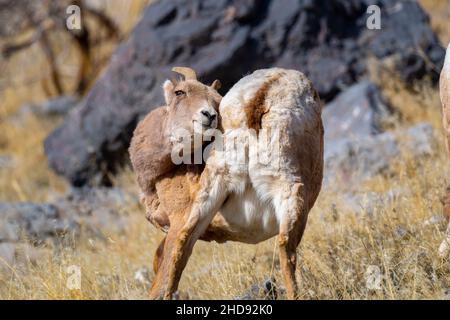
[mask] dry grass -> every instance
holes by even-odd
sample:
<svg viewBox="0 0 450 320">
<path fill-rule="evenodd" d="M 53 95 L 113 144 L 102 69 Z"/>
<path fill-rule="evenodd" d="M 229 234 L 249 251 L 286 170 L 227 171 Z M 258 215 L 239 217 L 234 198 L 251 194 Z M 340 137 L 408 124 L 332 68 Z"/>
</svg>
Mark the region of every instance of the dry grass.
<svg viewBox="0 0 450 320">
<path fill-rule="evenodd" d="M 375 177 L 361 187 L 361 192 L 372 191 L 382 192 L 395 188 L 402 190 L 402 196 L 372 215 L 355 213 L 348 210 L 333 209 L 335 203 L 339 203 L 342 193 L 331 191 L 322 192 L 311 214 L 304 238 L 299 248 L 298 278 L 303 299 L 418 299 L 443 298 L 450 287 L 450 261 L 440 259 L 436 252 L 443 235 L 443 223 L 425 224 L 427 220 L 441 212 L 439 198 L 450 172 L 442 141 L 438 92 L 425 82 L 418 84 L 413 88 L 408 88 L 391 75 L 380 73 L 375 78 L 382 86 L 385 94 L 401 115 L 395 119 L 394 126 L 401 127 L 424 121 L 432 123 L 436 133 L 436 149 L 434 155 L 419 162 L 411 160 L 406 154 L 395 163 L 395 175 Z M 136 283 L 133 273 L 145 266 L 150 267 L 153 253 L 162 235 L 144 220 L 142 208 L 130 207 L 124 214 L 130 215 L 130 227 L 124 234 L 110 233 L 106 242 L 85 237 L 62 250 L 50 244 L 43 245 L 43 258 L 36 261 L 31 260 L 13 273 L 0 273 L 0 299 L 145 299 L 148 286 Z M 20 89 L 3 95 L 0 111 L 0 154 L 13 155 L 17 164 L 10 170 L 0 170 L 0 201 L 42 201 L 65 189 L 65 183 L 48 170 L 42 150 L 42 140 L 55 123 L 39 120 L 30 115 L 21 126 L 6 120 L 26 98 L 43 98 L 38 89 Z M 231 298 L 241 294 L 252 284 L 272 276 L 281 284 L 276 240 L 272 239 L 258 245 L 198 243 L 181 281 L 180 288 L 183 297 L 207 299 L 216 298 Z M 443 42 L 449 40 L 450 20 L 443 9 L 447 1 L 421 0 L 433 17 L 432 23 Z M 70 290 L 65 286 L 68 278 L 67 268 L 71 265 L 81 266 L 82 290 Z M 371 290 L 366 287 L 367 271 L 370 266 L 379 268 L 382 278 L 379 289 Z M 132 173 L 127 168 L 117 179 L 117 184 L 129 190 L 136 190 Z"/>
<path fill-rule="evenodd" d="M 419 0 L 419 2 L 428 13 L 431 19 L 431 24 L 434 31 L 438 36 L 440 40 L 445 48 L 450 42 L 450 32 L 449 23 L 450 13 L 449 4 L 447 0 Z"/>
</svg>

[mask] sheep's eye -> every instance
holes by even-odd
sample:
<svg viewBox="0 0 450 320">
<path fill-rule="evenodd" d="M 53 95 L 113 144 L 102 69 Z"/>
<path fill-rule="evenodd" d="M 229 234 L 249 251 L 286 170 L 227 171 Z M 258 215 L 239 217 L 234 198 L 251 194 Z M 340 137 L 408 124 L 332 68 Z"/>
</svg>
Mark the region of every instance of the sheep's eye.
<svg viewBox="0 0 450 320">
<path fill-rule="evenodd" d="M 175 95 L 178 96 L 184 95 L 185 93 L 185 92 L 181 90 L 177 90 L 176 92 L 175 90 Z"/>
</svg>

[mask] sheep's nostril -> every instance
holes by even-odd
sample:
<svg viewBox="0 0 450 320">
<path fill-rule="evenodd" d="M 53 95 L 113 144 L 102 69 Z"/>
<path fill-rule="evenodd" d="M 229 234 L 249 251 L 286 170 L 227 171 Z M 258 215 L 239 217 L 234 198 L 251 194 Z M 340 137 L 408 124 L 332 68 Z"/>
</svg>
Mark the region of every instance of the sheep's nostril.
<svg viewBox="0 0 450 320">
<path fill-rule="evenodd" d="M 209 112 L 205 110 L 202 110 L 201 113 L 203 115 L 211 122 L 216 118 L 216 114 L 212 114 Z"/>
<path fill-rule="evenodd" d="M 208 111 L 204 110 L 203 111 L 202 109 L 201 114 L 205 116 L 209 119 L 211 115 L 210 114 Z"/>
</svg>

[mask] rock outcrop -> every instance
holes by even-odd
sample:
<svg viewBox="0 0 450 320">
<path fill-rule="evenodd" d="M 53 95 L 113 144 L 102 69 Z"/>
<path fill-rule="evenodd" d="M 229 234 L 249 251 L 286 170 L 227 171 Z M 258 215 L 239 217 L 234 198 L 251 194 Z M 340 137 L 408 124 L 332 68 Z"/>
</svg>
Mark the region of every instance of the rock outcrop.
<svg viewBox="0 0 450 320">
<path fill-rule="evenodd" d="M 422 123 L 410 128 L 386 132 L 376 135 L 359 136 L 358 139 L 352 138 L 344 138 L 326 141 L 324 157 L 325 164 L 324 175 L 324 186 L 356 186 L 361 182 L 383 172 L 388 173 L 394 161 L 404 155 L 413 159 L 418 159 L 422 157 L 432 155 L 434 149 L 434 145 L 433 129 L 431 125 L 426 123 Z"/>
<path fill-rule="evenodd" d="M 380 91 L 374 84 L 367 80 L 363 80 L 349 88 L 340 94 L 331 102 L 326 105 L 323 111 L 322 116 L 325 132 L 324 138 L 326 142 L 344 138 L 358 138 L 366 136 L 378 134 L 383 132 L 383 126 L 387 124 L 390 120 L 393 110 L 385 101 Z"/>
</svg>

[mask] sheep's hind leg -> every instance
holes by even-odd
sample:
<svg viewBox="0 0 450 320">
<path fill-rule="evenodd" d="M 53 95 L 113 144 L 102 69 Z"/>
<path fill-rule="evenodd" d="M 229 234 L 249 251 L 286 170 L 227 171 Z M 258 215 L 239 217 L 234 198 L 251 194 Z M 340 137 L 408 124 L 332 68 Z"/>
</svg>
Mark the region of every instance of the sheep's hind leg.
<svg viewBox="0 0 450 320">
<path fill-rule="evenodd" d="M 153 263 L 153 269 L 155 274 L 157 273 L 159 268 L 161 264 L 164 251 L 164 247 L 166 238 L 166 235 L 162 240 L 157 249 L 154 256 Z"/>
<path fill-rule="evenodd" d="M 296 265 L 296 250 L 301 240 L 307 221 L 307 213 L 304 209 L 303 200 L 300 194 L 302 186 L 299 182 L 286 187 L 284 194 L 279 195 L 280 197 L 275 199 L 275 207 L 277 211 L 277 215 L 281 218 L 279 236 L 279 248 L 280 266 L 284 278 L 288 299 L 298 299 L 298 288 L 295 275 Z"/>
</svg>

